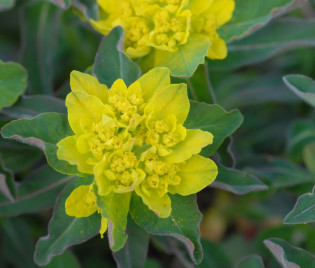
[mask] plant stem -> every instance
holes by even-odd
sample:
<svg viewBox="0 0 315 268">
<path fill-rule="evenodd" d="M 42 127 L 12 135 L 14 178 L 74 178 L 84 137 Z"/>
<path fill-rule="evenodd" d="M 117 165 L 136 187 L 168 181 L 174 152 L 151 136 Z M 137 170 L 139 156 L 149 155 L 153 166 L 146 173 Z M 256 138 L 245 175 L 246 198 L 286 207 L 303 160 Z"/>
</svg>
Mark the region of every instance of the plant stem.
<svg viewBox="0 0 315 268">
<path fill-rule="evenodd" d="M 193 99 L 193 100 L 198 101 L 199 101 L 198 97 L 192 84 L 189 78 L 185 78 L 186 82 L 188 86 L 188 88 L 190 92 Z"/>
<path fill-rule="evenodd" d="M 205 61 L 204 68 L 205 70 L 206 80 L 208 87 L 212 100 L 213 103 L 216 104 L 217 104 L 217 102 L 215 94 L 210 80 L 209 71 L 208 65 L 207 61 Z"/>
</svg>

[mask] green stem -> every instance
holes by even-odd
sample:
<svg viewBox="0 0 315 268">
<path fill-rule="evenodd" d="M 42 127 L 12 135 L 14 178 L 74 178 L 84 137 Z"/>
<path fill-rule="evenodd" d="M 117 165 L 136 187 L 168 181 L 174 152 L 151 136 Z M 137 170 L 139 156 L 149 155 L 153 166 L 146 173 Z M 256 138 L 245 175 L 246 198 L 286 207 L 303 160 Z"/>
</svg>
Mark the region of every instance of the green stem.
<svg viewBox="0 0 315 268">
<path fill-rule="evenodd" d="M 214 90 L 213 89 L 210 78 L 208 64 L 206 60 L 204 65 L 206 80 L 208 87 L 210 95 L 211 95 L 212 101 L 215 104 L 217 104 L 217 102 Z"/>
<path fill-rule="evenodd" d="M 186 82 L 188 86 L 188 88 L 190 92 L 193 99 L 193 100 L 198 101 L 199 101 L 198 97 L 192 84 L 189 78 L 185 78 Z"/>
</svg>

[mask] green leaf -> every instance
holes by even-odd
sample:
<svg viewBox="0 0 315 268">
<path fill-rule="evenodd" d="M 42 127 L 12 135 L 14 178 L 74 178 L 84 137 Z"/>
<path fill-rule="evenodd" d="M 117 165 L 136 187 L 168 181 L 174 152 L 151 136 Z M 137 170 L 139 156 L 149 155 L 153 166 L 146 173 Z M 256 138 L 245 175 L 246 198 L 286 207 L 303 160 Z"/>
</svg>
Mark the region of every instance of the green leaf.
<svg viewBox="0 0 315 268">
<path fill-rule="evenodd" d="M 303 153 L 304 147 L 311 143 L 315 143 L 315 125 L 313 121 L 304 120 L 301 120 L 294 122 L 290 128 L 288 138 L 286 151 L 291 159 L 298 162 L 301 162 L 303 158 Z"/>
<path fill-rule="evenodd" d="M 163 268 L 162 264 L 157 260 L 152 258 L 148 258 L 148 259 L 144 267 L 147 268 Z"/>
<path fill-rule="evenodd" d="M 50 2 L 56 5 L 57 6 L 62 8 L 65 9 L 69 7 L 72 1 L 73 0 L 47 0 Z"/>
<path fill-rule="evenodd" d="M 227 42 L 242 38 L 248 35 L 267 24 L 272 18 L 282 14 L 290 10 L 290 9 L 298 0 L 275 0 L 271 1 L 259 0 L 253 0 L 249 1 L 245 0 L 235 0 L 235 8 L 232 19 L 226 24 L 222 26 L 219 30 L 219 35 Z"/>
<path fill-rule="evenodd" d="M 68 185 L 60 195 L 55 207 L 52 218 L 51 218 L 48 229 L 48 235 L 44 237 L 41 237 L 37 243 L 34 258 L 35 262 L 39 265 L 47 265 L 53 257 L 61 254 L 70 246 L 82 243 L 95 236 L 99 232 L 100 228 L 101 219 L 98 213 L 93 214 L 92 216 L 80 218 L 72 217 L 68 216 L 65 212 L 65 202 L 66 200 L 73 190 L 82 185 L 88 185 L 92 183 L 92 178 L 85 177 L 75 180 Z"/>
<path fill-rule="evenodd" d="M 46 155 L 48 163 L 56 170 L 64 174 L 82 176 L 75 166 L 68 164 L 68 162 L 57 159 L 57 143 L 62 139 L 73 134 L 73 133 L 68 123 L 67 117 L 64 115 L 56 113 L 43 113 L 31 119 L 21 119 L 13 121 L 6 125 L 1 130 L 3 138 L 9 138 L 40 148 Z"/>
<path fill-rule="evenodd" d="M 193 129 L 199 129 L 211 132 L 214 137 L 213 144 L 210 145 L 203 149 L 201 154 L 204 156 L 209 156 L 213 154 L 220 146 L 227 137 L 233 133 L 239 128 L 243 121 L 243 117 L 241 113 L 237 110 L 233 110 L 230 112 L 226 112 L 223 108 L 218 105 L 210 105 L 203 103 L 198 103 L 191 100 L 190 107 L 190 111 L 186 120 L 184 124 L 186 128 Z"/>
<path fill-rule="evenodd" d="M 180 83 L 185 82 L 187 83 L 189 98 L 198 101 L 198 102 L 203 101 L 210 104 L 215 103 L 215 102 L 211 93 L 209 89 L 209 85 L 207 83 L 207 72 L 208 70 L 204 64 L 198 66 L 197 69 L 191 77 L 183 79 L 173 77 L 174 83 Z"/>
<path fill-rule="evenodd" d="M 236 268 L 263 268 L 265 267 L 263 263 L 263 261 L 261 257 L 257 255 L 250 255 L 252 256 L 248 256 L 239 261 L 237 265 L 236 264 Z"/>
<path fill-rule="evenodd" d="M 6 201 L 8 199 L 11 201 L 9 202 L 13 202 L 16 197 L 17 191 L 15 185 L 14 176 L 11 170 L 10 170 L 6 167 L 4 163 L 1 154 L 0 156 L 0 193 L 3 193 L 5 197 Z M 1 198 L 1 194 L 0 196 Z"/>
<path fill-rule="evenodd" d="M 300 224 L 312 222 L 315 222 L 315 188 L 314 186 L 312 193 L 307 193 L 299 197 L 292 211 L 285 217 L 284 222 L 286 224 Z"/>
<path fill-rule="evenodd" d="M 276 188 L 283 188 L 295 186 L 303 184 L 310 182 L 314 182 L 314 176 L 310 172 L 291 162 L 285 159 L 277 158 L 270 158 L 265 167 L 255 169 L 251 168 L 247 168 L 246 170 L 251 173 L 254 174 L 266 183 L 271 185 L 269 187 Z"/>
<path fill-rule="evenodd" d="M 201 264 L 196 267 L 201 268 L 228 268 L 232 267 L 231 260 L 230 262 L 229 258 L 224 251 L 218 244 L 208 240 L 202 239 L 203 253 L 204 255 L 203 260 Z"/>
<path fill-rule="evenodd" d="M 308 170 L 315 176 L 315 143 L 311 143 L 304 147 L 303 154 L 304 162 Z"/>
<path fill-rule="evenodd" d="M 41 113 L 50 112 L 55 112 L 65 114 L 67 113 L 64 101 L 60 99 L 56 98 L 52 96 L 22 96 L 17 103 L 15 103 L 12 107 L 4 109 L 0 112 L 8 116 L 16 119 L 25 118 L 32 118 L 37 115 Z"/>
<path fill-rule="evenodd" d="M 53 259 L 49 264 L 44 267 L 47 268 L 62 268 L 66 267 L 77 268 L 81 268 L 81 266 L 78 261 L 76 257 L 71 253 L 68 250 L 61 255 Z"/>
<path fill-rule="evenodd" d="M 41 149 L 44 149 L 45 143 L 52 144 L 58 143 L 61 139 L 71 135 L 74 135 L 68 123 L 66 116 L 61 114 L 55 113 L 43 113 L 31 119 L 23 119 L 15 120 L 9 123 L 2 128 L 2 134 L 4 138 L 13 138 L 17 140 L 29 144 L 31 144 Z"/>
<path fill-rule="evenodd" d="M 33 94 L 51 94 L 53 89 L 52 81 L 53 79 L 52 67 L 53 61 L 53 56 L 56 51 L 57 46 L 55 45 L 56 40 L 58 40 L 57 34 L 56 19 L 60 19 L 57 15 L 58 8 L 46 1 L 44 2 L 39 2 L 29 3 L 21 8 L 20 19 L 21 17 L 21 30 L 23 45 L 21 48 L 21 60 L 23 65 L 27 69 L 28 73 L 30 92 Z"/>
<path fill-rule="evenodd" d="M 213 84 L 218 102 L 226 109 L 254 107 L 261 104 L 270 103 L 289 104 L 298 102 L 296 95 L 287 89 L 283 82 L 279 77 L 283 75 L 279 72 L 274 71 L 270 74 L 264 74 L 263 76 L 258 72 L 253 75 L 252 69 L 249 69 L 240 73 L 231 73 L 227 76 L 223 71 L 219 77 L 218 72 L 210 73 L 210 77 L 215 77 L 219 84 Z"/>
<path fill-rule="evenodd" d="M 15 103 L 20 95 L 23 94 L 26 88 L 26 75 L 27 77 L 26 71 L 20 64 L 12 62 L 4 62 L 0 60 L 0 97 L 1 95 L 0 102 L 0 110 L 5 107 L 9 107 Z"/>
<path fill-rule="evenodd" d="M 299 268 L 297 267 L 304 268 L 309 268 L 314 267 L 315 260 L 315 256 L 304 250 L 300 248 L 295 247 L 291 245 L 284 240 L 276 238 L 265 239 L 264 242 L 265 246 L 267 247 L 281 265 L 285 268 Z"/>
<path fill-rule="evenodd" d="M 43 157 L 43 154 L 40 150 L 36 148 L 30 147 L 26 145 L 15 142 L 14 143 L 19 145 L 21 146 L 12 145 L 13 141 L 6 140 L 2 139 L 9 144 L 7 145 L 3 145 L 1 149 L 3 149 L 1 153 L 2 155 L 3 161 L 5 165 L 8 169 L 13 171 L 15 173 L 22 172 L 27 170 L 31 168 Z"/>
<path fill-rule="evenodd" d="M 33 256 L 34 247 L 31 234 L 30 225 L 23 220 L 19 218 L 14 218 L 10 219 L 3 219 L 1 226 L 1 241 L 5 242 L 1 256 L 1 267 L 5 259 L 12 265 L 9 267 L 26 268 L 36 268 L 37 266 L 33 261 L 32 254 Z"/>
<path fill-rule="evenodd" d="M 142 199 L 134 193 L 132 196 L 130 208 L 130 214 L 133 220 L 139 225 L 144 228 L 147 232 L 158 235 L 171 236 L 179 240 L 184 243 L 193 261 L 197 264 L 201 262 L 202 258 L 202 247 L 200 243 L 200 234 L 199 225 L 202 217 L 196 204 L 196 199 L 195 195 L 188 196 L 170 195 L 172 203 L 172 211 L 170 217 L 166 218 L 159 218 L 153 211 L 149 210 L 147 206 L 143 204 Z"/>
<path fill-rule="evenodd" d="M 108 234 L 110 246 L 113 252 L 122 249 L 127 239 L 127 234 L 126 236 L 125 231 L 127 224 L 127 220 L 129 208 L 131 194 L 130 192 L 126 193 L 121 193 L 117 194 L 112 192 L 106 196 L 100 196 L 97 192 L 97 188 L 95 188 L 95 193 L 97 200 L 97 204 L 99 208 L 100 208 L 102 212 L 102 216 L 108 220 Z"/>
<path fill-rule="evenodd" d="M 285 83 L 295 94 L 308 103 L 314 107 L 315 107 L 315 81 L 308 77 L 301 75 L 288 75 L 283 77 L 283 79 Z"/>
<path fill-rule="evenodd" d="M 114 81 L 120 78 L 123 79 L 127 86 L 128 86 L 138 79 L 141 75 L 141 71 L 139 67 L 129 59 L 123 51 L 124 34 L 124 30 L 120 27 L 115 27 L 103 40 L 100 45 L 98 52 L 95 59 L 94 65 L 93 74 L 101 83 L 105 84 L 110 88 Z"/>
<path fill-rule="evenodd" d="M 218 175 L 215 181 L 209 187 L 219 188 L 223 190 L 229 191 L 235 194 L 245 194 L 251 192 L 265 190 L 269 188 L 263 183 L 255 176 L 245 172 L 230 168 L 227 168 L 222 166 L 218 166 Z"/>
<path fill-rule="evenodd" d="M 54 204 L 59 194 L 64 187 L 67 183 L 75 178 L 75 176 L 67 176 L 56 172 L 48 166 L 45 166 L 32 173 L 28 178 L 24 179 L 21 183 L 16 183 L 17 191 L 18 195 L 13 201 L 7 200 L 4 196 L 0 195 L 0 216 L 3 217 L 14 216 L 28 213 L 32 213 L 49 208 L 53 207 Z"/>
<path fill-rule="evenodd" d="M 0 0 L 0 11 L 6 10 L 12 8 L 15 4 L 15 0 Z"/>
<path fill-rule="evenodd" d="M 98 5 L 97 0 L 74 0 L 73 5 L 75 7 L 80 11 L 82 12 L 84 16 L 90 19 L 97 20 L 98 20 L 99 16 L 98 11 Z"/>
<path fill-rule="evenodd" d="M 139 226 L 129 217 L 126 232 L 128 236 L 127 242 L 126 242 L 124 247 L 120 250 L 116 252 L 113 252 L 113 256 L 117 264 L 118 268 L 132 268 L 136 267 L 139 268 L 143 268 L 146 262 L 149 244 L 149 235 L 144 229 Z"/>
<path fill-rule="evenodd" d="M 157 249 L 161 250 L 167 254 L 170 255 L 175 255 L 182 265 L 183 264 L 186 268 L 186 266 L 189 267 L 193 266 L 193 265 L 189 252 L 183 243 L 182 244 L 179 240 L 170 236 L 150 235 L 151 241 Z"/>
<path fill-rule="evenodd" d="M 159 50 L 155 50 L 154 61 L 154 66 L 159 67 L 167 67 L 171 70 L 171 75 L 180 77 L 185 76 L 192 76 L 196 69 L 198 65 L 205 62 L 205 57 L 211 44 L 210 40 L 207 37 L 199 35 L 191 35 L 187 44 L 179 46 L 177 52 L 170 52 Z"/>
<path fill-rule="evenodd" d="M 266 27 L 241 40 L 230 43 L 228 47 L 228 57 L 223 60 L 217 60 L 209 62 L 210 69 L 215 70 L 229 70 L 257 63 L 268 59 L 280 52 L 290 50 L 299 47 L 315 46 L 315 20 L 283 19 L 282 19 L 274 22 L 270 24 Z"/>
</svg>

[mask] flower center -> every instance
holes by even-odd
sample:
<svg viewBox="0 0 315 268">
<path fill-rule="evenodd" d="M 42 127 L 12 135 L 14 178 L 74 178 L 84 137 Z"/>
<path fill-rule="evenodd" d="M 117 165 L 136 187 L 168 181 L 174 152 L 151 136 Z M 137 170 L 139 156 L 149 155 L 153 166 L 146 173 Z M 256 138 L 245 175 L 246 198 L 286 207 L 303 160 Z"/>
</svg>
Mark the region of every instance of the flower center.
<svg viewBox="0 0 315 268">
<path fill-rule="evenodd" d="M 121 16 L 124 17 L 129 17 L 133 15 L 133 10 L 130 3 L 126 2 L 124 2 L 120 4 L 121 6 Z"/>
<path fill-rule="evenodd" d="M 169 12 L 166 8 L 162 8 L 158 11 L 157 11 L 153 17 L 154 29 L 150 34 L 150 40 L 153 46 L 158 47 L 164 50 L 173 51 L 177 50 L 177 45 L 186 43 L 189 34 L 189 30 L 187 24 L 188 19 L 189 21 L 189 15 L 185 13 L 180 14 Z"/>
<path fill-rule="evenodd" d="M 192 27 L 192 28 L 195 32 L 200 33 L 206 34 L 211 38 L 213 38 L 216 33 L 217 25 L 215 18 L 213 16 L 212 16 L 205 17 L 199 17 L 193 20 Z"/>
<path fill-rule="evenodd" d="M 156 153 L 150 152 L 146 155 L 144 162 L 144 171 L 146 172 L 147 176 L 141 185 L 142 191 L 150 197 L 152 191 L 156 191 L 159 196 L 165 195 L 168 191 L 168 185 L 179 185 L 181 178 L 176 174 L 179 169 L 179 167 L 175 164 L 170 163 L 159 160 L 159 156 Z"/>
<path fill-rule="evenodd" d="M 144 36 L 149 33 L 150 30 L 149 25 L 147 20 L 143 18 L 139 18 L 137 17 L 135 18 L 131 18 L 129 21 L 129 26 L 127 31 L 126 32 L 126 46 L 137 47 L 139 47 L 140 44 L 138 43 L 143 37 Z"/>
</svg>

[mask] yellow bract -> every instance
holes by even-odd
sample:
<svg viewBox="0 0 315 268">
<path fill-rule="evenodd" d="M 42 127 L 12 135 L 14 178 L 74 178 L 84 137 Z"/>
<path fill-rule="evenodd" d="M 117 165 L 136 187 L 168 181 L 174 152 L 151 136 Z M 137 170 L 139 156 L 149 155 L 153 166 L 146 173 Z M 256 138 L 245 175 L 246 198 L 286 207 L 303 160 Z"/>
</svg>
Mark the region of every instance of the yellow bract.
<svg viewBox="0 0 315 268">
<path fill-rule="evenodd" d="M 202 35 L 210 39 L 211 45 L 207 56 L 211 59 L 224 59 L 227 55 L 227 50 L 225 42 L 221 39 L 217 33 L 217 29 L 231 19 L 235 6 L 234 0 L 97 0 L 100 7 L 100 19 L 97 21 L 91 20 L 93 27 L 103 34 L 107 35 L 113 27 L 120 25 L 126 30 L 125 47 L 126 53 L 132 58 L 142 57 L 156 50 L 173 52 L 177 51 L 179 46 L 184 45 L 189 41 L 190 36 L 195 35 Z"/>
<path fill-rule="evenodd" d="M 171 212 L 171 201 L 168 193 L 184 195 L 189 195 L 200 191 L 214 180 L 217 174 L 217 168 L 213 161 L 198 155 L 202 148 L 212 143 L 213 137 L 211 133 L 197 129 L 186 129 L 183 125 L 189 113 L 190 105 L 185 84 L 170 84 L 169 70 L 165 68 L 156 68 L 147 73 L 131 85 L 127 87 L 121 79 L 116 80 L 110 89 L 98 82 L 95 77 L 74 71 L 71 75 L 71 82 L 72 92 L 67 96 L 66 101 L 69 123 L 74 133 L 74 136 L 67 137 L 59 142 L 57 154 L 58 158 L 76 166 L 83 173 L 94 175 L 94 183 L 89 186 L 81 186 L 73 191 L 66 203 L 66 211 L 68 215 L 78 217 L 86 217 L 98 211 L 102 212 L 96 201 L 96 196 L 105 197 L 113 194 L 130 197 L 122 194 L 133 192 L 140 196 L 145 204 L 159 216 L 164 218 L 169 216 Z M 102 233 L 106 230 L 107 222 L 105 217 L 102 221 Z"/>
</svg>

